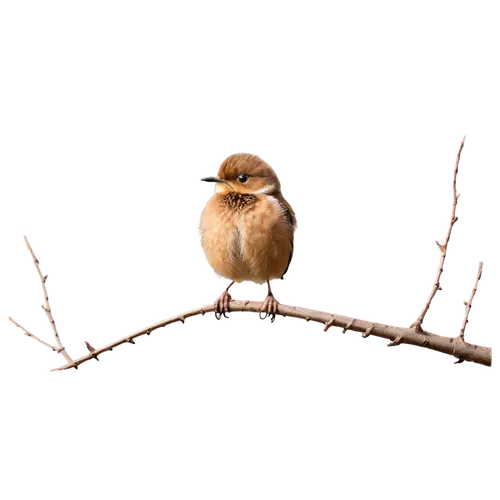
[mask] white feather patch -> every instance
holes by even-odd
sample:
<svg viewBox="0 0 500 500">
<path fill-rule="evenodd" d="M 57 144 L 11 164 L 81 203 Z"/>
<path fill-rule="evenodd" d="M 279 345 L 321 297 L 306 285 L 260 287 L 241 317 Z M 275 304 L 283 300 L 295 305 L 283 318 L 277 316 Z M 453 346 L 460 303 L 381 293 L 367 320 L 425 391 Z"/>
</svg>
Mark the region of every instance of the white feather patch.
<svg viewBox="0 0 500 500">
<path fill-rule="evenodd" d="M 283 213 L 284 211 L 282 204 L 281 204 L 277 198 L 273 196 L 267 195 L 266 197 L 269 202 L 273 205 L 275 206 L 279 213 Z"/>
<path fill-rule="evenodd" d="M 270 192 L 274 190 L 275 188 L 275 186 L 273 185 L 269 185 L 256 191 L 252 193 L 252 194 L 256 196 L 261 194 L 265 194 Z"/>
</svg>

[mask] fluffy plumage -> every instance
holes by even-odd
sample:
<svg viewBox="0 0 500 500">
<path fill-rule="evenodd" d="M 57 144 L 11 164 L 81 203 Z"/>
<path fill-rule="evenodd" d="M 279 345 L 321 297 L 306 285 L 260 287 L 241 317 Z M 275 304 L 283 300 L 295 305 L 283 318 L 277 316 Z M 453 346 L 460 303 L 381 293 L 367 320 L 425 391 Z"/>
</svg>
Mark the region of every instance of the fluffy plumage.
<svg viewBox="0 0 500 500">
<path fill-rule="evenodd" d="M 239 153 L 229 157 L 221 164 L 217 178 L 206 179 L 216 182 L 215 193 L 208 202 L 202 214 L 200 226 L 203 247 L 207 258 L 216 273 L 235 282 L 250 281 L 261 283 L 283 277 L 289 266 L 293 253 L 293 238 L 296 222 L 294 211 L 283 197 L 279 180 L 275 172 L 265 161 L 254 155 Z"/>
</svg>

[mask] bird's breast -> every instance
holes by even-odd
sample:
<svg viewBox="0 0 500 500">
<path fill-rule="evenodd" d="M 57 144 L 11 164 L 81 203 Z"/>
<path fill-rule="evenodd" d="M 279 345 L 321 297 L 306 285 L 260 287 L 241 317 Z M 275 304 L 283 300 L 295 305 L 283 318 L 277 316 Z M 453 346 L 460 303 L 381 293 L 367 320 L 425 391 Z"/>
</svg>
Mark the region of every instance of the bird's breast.
<svg viewBox="0 0 500 500">
<path fill-rule="evenodd" d="M 240 193 L 229 192 L 224 194 L 219 195 L 219 202 L 221 206 L 225 211 L 232 212 L 235 214 L 240 214 L 251 209 L 259 202 L 256 196 L 252 194 Z"/>
<path fill-rule="evenodd" d="M 202 244 L 209 262 L 217 273 L 237 282 L 247 280 L 260 282 L 281 277 L 288 266 L 293 245 L 293 229 L 282 205 L 273 196 L 265 195 L 229 195 L 214 195 L 209 201 L 202 215 L 200 227 L 202 235 Z"/>
</svg>

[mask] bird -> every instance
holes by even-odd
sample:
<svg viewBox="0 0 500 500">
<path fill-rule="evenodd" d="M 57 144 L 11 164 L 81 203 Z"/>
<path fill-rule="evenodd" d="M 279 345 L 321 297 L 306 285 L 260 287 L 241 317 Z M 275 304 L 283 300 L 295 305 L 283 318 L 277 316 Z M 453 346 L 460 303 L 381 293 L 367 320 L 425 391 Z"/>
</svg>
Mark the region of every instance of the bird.
<svg viewBox="0 0 500 500">
<path fill-rule="evenodd" d="M 258 156 L 247 153 L 236 153 L 223 160 L 216 177 L 204 177 L 202 181 L 215 183 L 215 191 L 203 210 L 200 221 L 201 243 L 208 261 L 217 274 L 232 281 L 219 298 L 215 301 L 214 308 L 216 318 L 227 317 L 231 296 L 228 291 L 235 282 L 251 281 L 259 284 L 268 283 L 268 292 L 259 314 L 262 320 L 268 317 L 274 322 L 279 304 L 271 291 L 270 280 L 283 278 L 290 266 L 294 250 L 294 233 L 297 226 L 295 213 L 282 194 L 279 178 L 271 166 Z"/>
</svg>

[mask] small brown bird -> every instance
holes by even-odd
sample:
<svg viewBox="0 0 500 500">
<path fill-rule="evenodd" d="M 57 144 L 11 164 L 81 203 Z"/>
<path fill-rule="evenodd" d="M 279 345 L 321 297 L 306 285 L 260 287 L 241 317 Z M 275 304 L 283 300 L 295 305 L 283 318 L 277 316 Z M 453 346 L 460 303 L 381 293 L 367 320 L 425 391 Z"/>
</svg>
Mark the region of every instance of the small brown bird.
<svg viewBox="0 0 500 500">
<path fill-rule="evenodd" d="M 232 300 L 228 289 L 236 282 L 251 281 L 261 284 L 267 281 L 268 293 L 261 311 L 266 314 L 261 319 L 271 316 L 271 322 L 275 319 L 278 303 L 272 294 L 269 280 L 282 278 L 287 271 L 293 255 L 293 240 L 296 223 L 295 213 L 282 194 L 279 180 L 275 172 L 267 163 L 257 156 L 244 153 L 230 155 L 221 165 L 217 177 L 208 177 L 201 180 L 216 183 L 215 193 L 208 202 L 201 216 L 200 228 L 202 237 L 202 245 L 208 260 L 216 273 L 232 281 L 215 303 L 215 312 L 217 319 L 229 312 L 229 302 Z"/>
</svg>

